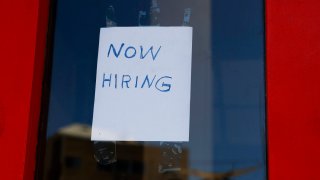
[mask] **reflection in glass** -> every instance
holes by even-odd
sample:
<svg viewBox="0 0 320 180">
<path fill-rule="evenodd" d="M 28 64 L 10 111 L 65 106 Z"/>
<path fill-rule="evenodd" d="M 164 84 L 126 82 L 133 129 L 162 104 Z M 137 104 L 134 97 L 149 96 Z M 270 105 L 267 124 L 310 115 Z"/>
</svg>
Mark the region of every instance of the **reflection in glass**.
<svg viewBox="0 0 320 180">
<path fill-rule="evenodd" d="M 265 126 L 264 53 L 263 0 L 254 1 L 248 0 L 204 0 L 200 1 L 182 0 L 177 1 L 165 0 L 94 0 L 57 0 L 56 16 L 54 32 L 53 59 L 49 109 L 46 154 L 44 179 L 131 179 L 169 179 L 266 180 L 265 161 Z M 112 142 L 94 142 L 94 147 L 90 139 L 99 37 L 99 31 L 100 27 L 125 26 L 193 26 L 193 51 L 190 132 L 190 142 L 183 143 L 177 142 L 117 142 L 117 146 Z"/>
</svg>

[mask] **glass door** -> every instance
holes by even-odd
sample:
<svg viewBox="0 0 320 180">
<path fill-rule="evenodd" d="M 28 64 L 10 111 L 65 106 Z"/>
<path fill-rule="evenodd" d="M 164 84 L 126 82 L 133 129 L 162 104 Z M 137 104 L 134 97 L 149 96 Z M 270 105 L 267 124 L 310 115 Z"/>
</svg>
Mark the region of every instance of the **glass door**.
<svg viewBox="0 0 320 180">
<path fill-rule="evenodd" d="M 266 180 L 265 90 L 264 27 L 264 2 L 260 0 L 204 0 L 198 1 L 182 0 L 55 0 L 52 7 L 51 39 L 49 48 L 50 52 L 48 59 L 50 65 L 50 88 L 47 92 L 49 101 L 48 107 L 43 107 L 43 111 L 48 108 L 47 116 L 43 120 L 47 125 L 44 136 L 46 140 L 43 166 L 40 174 L 47 180 L 113 179 L 117 180 L 124 179 L 132 180 L 137 179 L 152 180 L 163 179 Z M 121 27 L 142 26 L 193 26 L 192 74 L 191 83 L 190 142 L 140 142 L 90 141 L 94 101 L 100 27 Z"/>
</svg>

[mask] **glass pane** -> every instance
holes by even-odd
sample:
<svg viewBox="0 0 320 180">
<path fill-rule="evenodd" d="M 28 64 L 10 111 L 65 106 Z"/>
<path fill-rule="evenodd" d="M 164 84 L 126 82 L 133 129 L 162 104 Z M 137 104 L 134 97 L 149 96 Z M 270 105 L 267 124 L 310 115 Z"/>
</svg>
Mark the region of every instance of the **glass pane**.
<svg viewBox="0 0 320 180">
<path fill-rule="evenodd" d="M 53 41 L 52 74 L 48 118 L 46 154 L 44 173 L 44 179 L 62 179 L 66 180 L 77 179 L 143 179 L 148 180 L 167 179 L 266 180 L 265 115 L 264 40 L 264 19 L 263 0 L 203 0 L 199 1 L 183 0 L 176 1 L 168 0 L 57 0 Z M 90 142 L 94 98 L 99 36 L 100 28 L 112 26 L 193 26 L 193 43 L 190 134 L 190 142 Z"/>
</svg>

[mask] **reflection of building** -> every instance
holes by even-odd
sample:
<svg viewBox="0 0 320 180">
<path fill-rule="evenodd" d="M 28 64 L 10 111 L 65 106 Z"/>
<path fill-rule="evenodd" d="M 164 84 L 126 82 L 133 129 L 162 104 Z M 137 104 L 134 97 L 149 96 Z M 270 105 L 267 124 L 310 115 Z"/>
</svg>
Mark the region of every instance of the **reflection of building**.
<svg viewBox="0 0 320 180">
<path fill-rule="evenodd" d="M 139 143 L 117 142 L 117 146 L 116 150 L 117 156 L 117 162 L 106 166 L 100 165 L 95 161 L 93 143 L 90 139 L 91 128 L 81 125 L 72 125 L 62 129 L 55 135 L 48 140 L 46 157 L 45 180 L 55 180 L 59 179 L 64 180 L 70 180 L 74 179 L 78 180 L 97 179 L 114 179 L 118 180 L 123 179 L 135 180 L 166 179 L 187 179 L 187 175 L 182 175 L 175 173 L 180 171 L 161 173 L 158 172 L 159 163 L 163 160 L 161 154 L 162 150 L 158 147 L 154 146 L 147 146 Z M 187 167 L 187 151 L 184 149 L 179 163 L 181 168 L 186 169 Z"/>
</svg>

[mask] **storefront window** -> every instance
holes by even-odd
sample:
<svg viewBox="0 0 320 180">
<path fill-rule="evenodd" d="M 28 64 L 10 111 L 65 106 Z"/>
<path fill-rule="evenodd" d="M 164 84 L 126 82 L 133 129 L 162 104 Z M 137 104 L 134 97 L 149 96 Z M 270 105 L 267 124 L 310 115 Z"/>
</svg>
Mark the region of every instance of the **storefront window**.
<svg viewBox="0 0 320 180">
<path fill-rule="evenodd" d="M 183 0 L 176 1 L 165 0 L 56 0 L 56 5 L 52 7 L 54 12 L 52 58 L 51 80 L 46 134 L 47 138 L 44 173 L 44 179 L 118 179 L 143 179 L 147 180 L 170 179 L 266 180 L 265 93 L 264 54 L 264 9 L 262 0 L 203 0 L 199 1 Z M 190 124 L 190 142 L 106 142 L 90 140 L 94 101 L 99 37 L 100 28 L 114 26 L 124 27 L 137 26 L 193 26 L 193 37 Z"/>
</svg>

